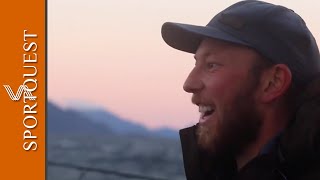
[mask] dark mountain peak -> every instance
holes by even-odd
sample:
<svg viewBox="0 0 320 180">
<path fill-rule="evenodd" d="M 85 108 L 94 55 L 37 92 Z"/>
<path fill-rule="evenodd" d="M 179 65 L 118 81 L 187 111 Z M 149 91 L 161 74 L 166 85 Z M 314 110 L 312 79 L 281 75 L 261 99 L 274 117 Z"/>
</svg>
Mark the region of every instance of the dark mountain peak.
<svg viewBox="0 0 320 180">
<path fill-rule="evenodd" d="M 103 109 L 99 107 L 91 108 L 94 106 L 87 106 L 84 104 L 82 104 L 80 109 L 78 105 L 74 108 L 70 107 L 66 109 L 62 109 L 56 105 L 49 101 L 48 106 L 48 129 L 49 133 L 51 132 L 68 133 L 84 133 L 103 134 L 112 132 L 119 135 L 149 136 L 158 137 L 163 137 L 173 139 L 179 138 L 178 131 L 165 127 L 158 129 L 154 130 L 150 130 L 141 124 L 135 123 L 130 120 L 122 118 L 107 110 Z M 90 107 L 87 109 L 82 107 Z"/>
<path fill-rule="evenodd" d="M 69 110 L 64 110 L 56 105 L 50 102 L 47 105 L 47 109 L 48 115 L 47 113 L 48 134 L 80 134 L 84 135 L 89 134 L 87 135 L 102 134 L 109 134 L 113 131 L 106 125 L 101 123 L 95 122 L 94 122 L 88 118 L 80 114 L 75 111 Z"/>
</svg>

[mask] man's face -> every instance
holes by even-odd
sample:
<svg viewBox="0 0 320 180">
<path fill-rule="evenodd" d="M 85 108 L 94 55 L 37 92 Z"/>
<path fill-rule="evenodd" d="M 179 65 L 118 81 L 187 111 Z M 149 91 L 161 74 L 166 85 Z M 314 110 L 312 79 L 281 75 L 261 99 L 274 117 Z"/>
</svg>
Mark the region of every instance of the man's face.
<svg viewBox="0 0 320 180">
<path fill-rule="evenodd" d="M 259 56 L 256 52 L 246 47 L 215 40 L 206 39 L 200 45 L 195 55 L 196 65 L 189 75 L 184 85 L 185 91 L 193 93 L 192 102 L 199 106 L 200 117 L 197 132 L 198 142 L 199 146 L 213 155 L 221 155 L 226 153 L 239 154 L 243 148 L 255 140 L 262 122 L 256 107 L 256 101 L 255 94 L 258 84 L 258 77 L 253 77 L 252 69 Z"/>
</svg>

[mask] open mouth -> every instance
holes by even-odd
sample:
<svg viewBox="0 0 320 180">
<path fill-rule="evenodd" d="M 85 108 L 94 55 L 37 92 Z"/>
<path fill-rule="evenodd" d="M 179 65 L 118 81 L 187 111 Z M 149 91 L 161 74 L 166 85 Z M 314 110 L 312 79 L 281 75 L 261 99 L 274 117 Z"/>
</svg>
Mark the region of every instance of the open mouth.
<svg viewBox="0 0 320 180">
<path fill-rule="evenodd" d="M 200 118 L 199 122 L 202 123 L 203 123 L 209 119 L 213 114 L 215 110 L 212 106 L 208 105 L 199 105 Z"/>
</svg>

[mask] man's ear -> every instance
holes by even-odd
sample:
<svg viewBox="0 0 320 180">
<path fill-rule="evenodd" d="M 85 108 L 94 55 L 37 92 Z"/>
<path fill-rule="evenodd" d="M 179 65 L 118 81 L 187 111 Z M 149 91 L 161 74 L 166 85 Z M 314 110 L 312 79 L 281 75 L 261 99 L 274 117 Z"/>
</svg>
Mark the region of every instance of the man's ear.
<svg viewBox="0 0 320 180">
<path fill-rule="evenodd" d="M 287 65 L 283 64 L 277 64 L 272 67 L 271 68 L 266 70 L 262 75 L 261 84 L 261 90 L 260 99 L 263 103 L 267 103 L 271 102 L 284 95 L 287 91 L 289 87 L 292 82 L 292 75 L 290 70 Z"/>
</svg>

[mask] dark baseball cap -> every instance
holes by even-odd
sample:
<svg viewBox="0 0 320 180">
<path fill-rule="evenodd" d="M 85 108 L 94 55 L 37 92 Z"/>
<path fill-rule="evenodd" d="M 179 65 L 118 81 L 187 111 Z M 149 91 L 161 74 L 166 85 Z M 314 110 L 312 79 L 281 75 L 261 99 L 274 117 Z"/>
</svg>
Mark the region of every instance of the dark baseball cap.
<svg viewBox="0 0 320 180">
<path fill-rule="evenodd" d="M 205 26 L 200 26 L 185 24 L 169 22 L 164 23 L 161 30 L 162 36 L 165 42 L 170 46 L 179 50 L 191 53 L 195 53 L 203 38 L 210 38 L 217 39 L 250 47 L 254 49 L 274 63 L 277 64 L 286 64 L 290 69 L 293 75 L 293 79 L 296 83 L 301 85 L 305 84 L 317 74 L 320 70 L 320 57 L 318 48 L 315 40 L 312 34 L 307 27 L 303 19 L 292 10 L 285 7 L 264 2 L 248 0 L 239 2 L 232 5 L 213 17 L 209 23 Z"/>
</svg>

